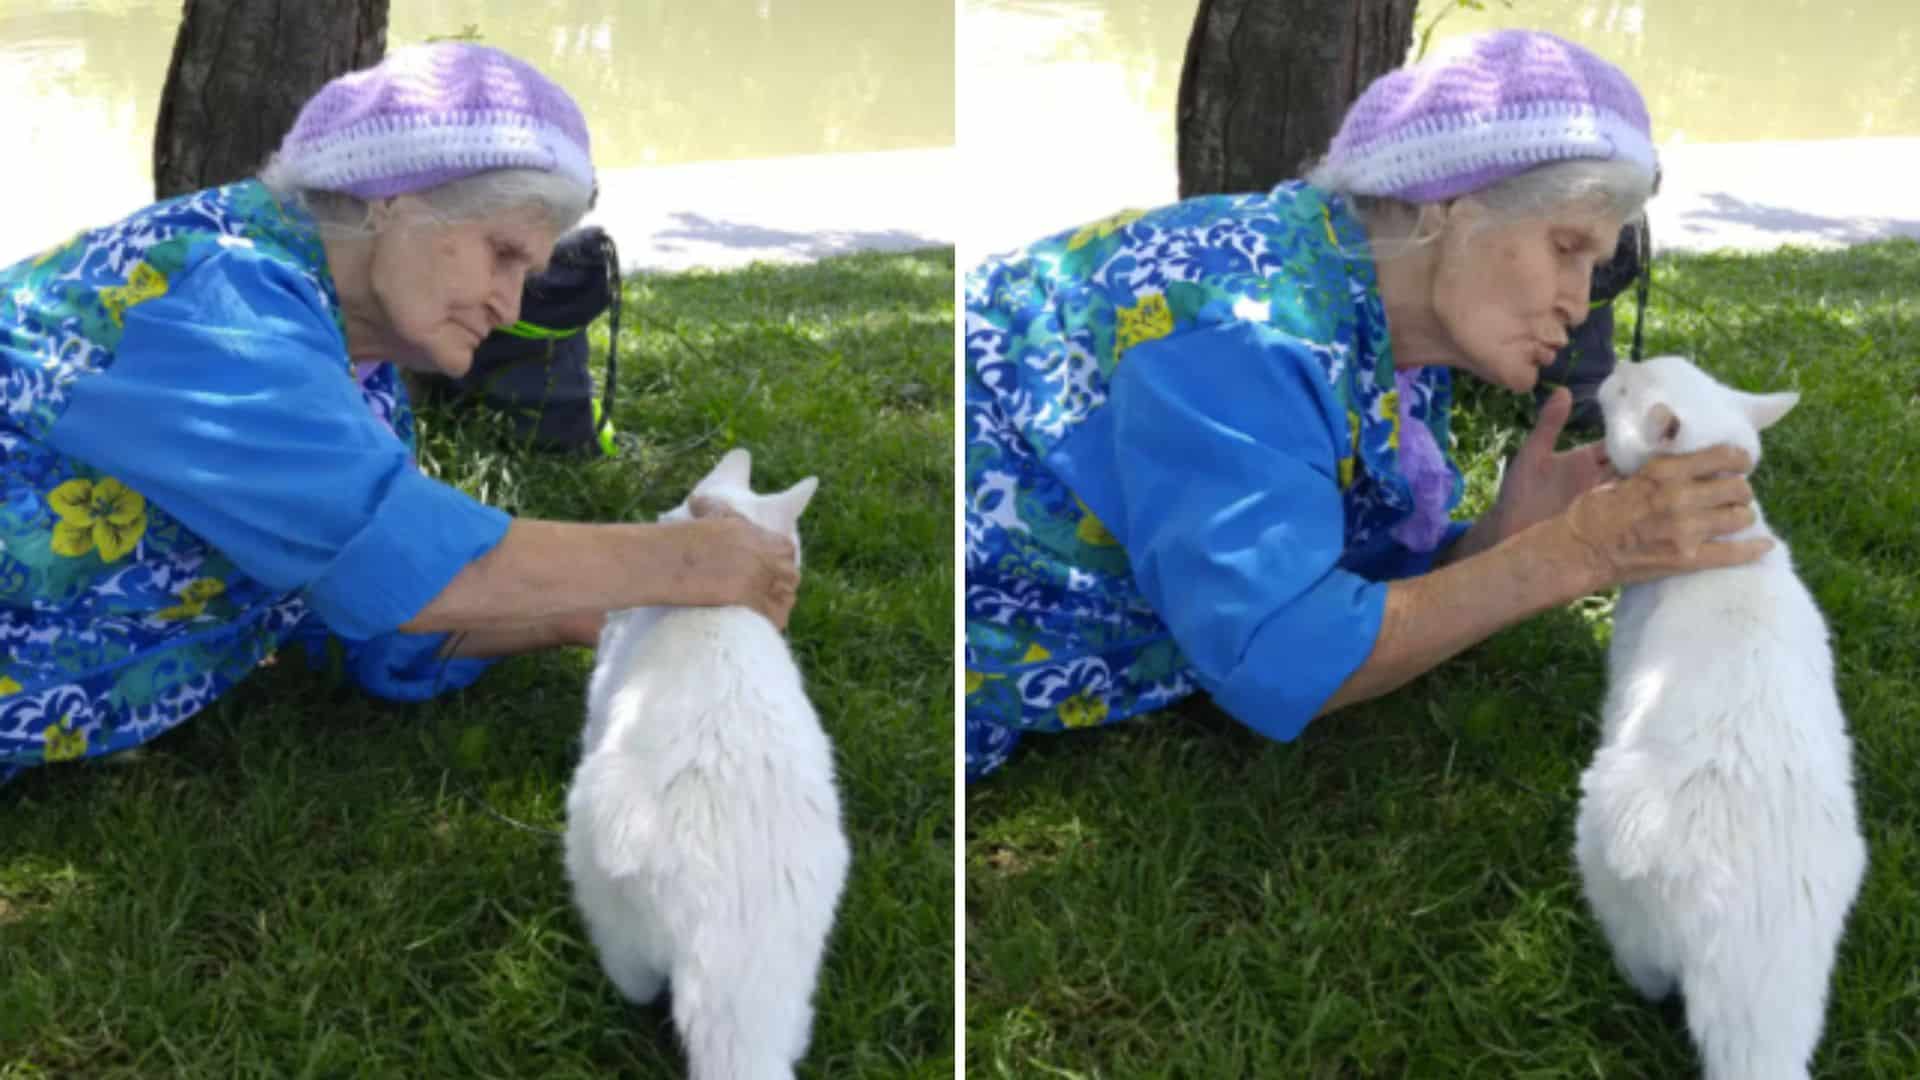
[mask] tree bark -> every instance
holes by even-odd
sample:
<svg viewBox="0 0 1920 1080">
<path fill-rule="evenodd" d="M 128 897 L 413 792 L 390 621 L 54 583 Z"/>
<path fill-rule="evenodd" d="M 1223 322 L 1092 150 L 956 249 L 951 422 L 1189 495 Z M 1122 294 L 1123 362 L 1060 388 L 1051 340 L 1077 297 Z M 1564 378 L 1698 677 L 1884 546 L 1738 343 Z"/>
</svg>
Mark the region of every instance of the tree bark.
<svg viewBox="0 0 1920 1080">
<path fill-rule="evenodd" d="M 251 176 L 263 166 L 291 127 L 301 106 L 330 78 L 377 63 L 385 51 L 389 0 L 185 0 L 156 124 L 153 164 L 156 194 L 161 199 Z"/>
<path fill-rule="evenodd" d="M 1414 0 L 1200 0 L 1184 63 L 1178 98 L 1177 145 L 1180 196 L 1260 191 L 1302 174 L 1327 148 L 1346 109 L 1374 78 L 1404 63 L 1413 38 Z"/>
</svg>

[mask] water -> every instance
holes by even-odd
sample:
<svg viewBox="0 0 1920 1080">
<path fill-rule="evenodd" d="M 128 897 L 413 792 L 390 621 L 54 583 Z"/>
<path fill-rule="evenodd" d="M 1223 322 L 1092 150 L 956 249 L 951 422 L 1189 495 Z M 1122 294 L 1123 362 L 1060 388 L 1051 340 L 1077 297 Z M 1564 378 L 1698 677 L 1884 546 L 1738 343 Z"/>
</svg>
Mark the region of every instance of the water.
<svg viewBox="0 0 1920 1080">
<path fill-rule="evenodd" d="M 1174 197 L 1174 108 L 1194 0 L 715 0 L 702 4 L 625 0 L 394 0 L 389 39 L 395 45 L 476 27 L 484 39 L 527 57 L 562 79 L 587 109 L 601 168 L 827 155 L 961 146 L 951 197 L 919 166 L 841 199 L 871 205 L 889 190 L 899 199 L 884 227 L 913 231 L 917 213 L 954 212 L 964 259 L 1125 207 L 1156 204 Z M 1663 148 L 1920 136 L 1920 22 L 1892 0 L 1487 0 L 1485 12 L 1453 10 L 1439 22 L 1435 40 L 1494 25 L 1534 25 L 1578 40 L 1620 64 L 1642 86 Z M 179 0 L 0 0 L 0 143 L 15 166 L 0 176 L 0 195 L 14 211 L 0 222 L 1 261 L 138 206 L 150 195 L 151 126 L 177 23 Z M 1857 189 L 1864 176 L 1906 174 L 1875 155 L 1800 153 L 1792 176 L 1764 163 L 1756 175 L 1739 155 L 1673 160 L 1671 180 L 1724 175 L 1727 187 L 1773 184 L 1788 205 L 1798 191 L 1829 187 L 1832 206 L 1893 216 L 1905 196 L 1888 185 Z M 745 203 L 779 181 L 755 176 L 734 186 Z M 879 227 L 850 210 L 829 226 L 867 232 Z M 783 200 L 790 212 L 826 201 L 824 193 Z M 1425 27 L 1445 6 L 1429 0 L 1416 25 Z M 829 187 L 849 189 L 852 174 L 833 173 Z M 829 225 L 769 221 L 792 232 Z M 700 178 L 695 193 L 719 190 Z"/>
<path fill-rule="evenodd" d="M 1515 0 L 1509 5 L 1492 0 L 1485 11 L 1454 10 L 1440 19 L 1434 42 L 1474 30 L 1523 25 L 1560 33 L 1619 65 L 1635 80 L 1647 102 L 1657 141 L 1700 143 L 1830 139 L 1920 135 L 1920 34 L 1912 5 L 1894 0 L 1699 0 L 1638 0 Z M 1416 22 L 1421 26 L 1446 6 L 1428 1 Z"/>
<path fill-rule="evenodd" d="M 390 17 L 388 48 L 475 29 L 482 40 L 528 59 L 569 88 L 587 115 L 598 167 L 605 170 L 651 165 L 946 147 L 954 139 L 954 36 L 952 0 L 704 0 L 699 4 L 661 0 L 394 0 Z M 0 194 L 14 211 L 0 228 L 0 261 L 141 205 L 151 197 L 152 129 L 179 19 L 180 0 L 0 0 L 0 142 L 15 165 L 0 177 Z"/>
<path fill-rule="evenodd" d="M 961 0 L 960 144 L 969 190 L 979 207 L 963 229 L 963 260 L 1122 208 L 1168 201 L 1176 195 L 1175 111 L 1180 71 L 1196 3 L 1159 0 Z M 1648 100 L 1656 141 L 1666 147 L 1790 140 L 1830 140 L 1920 135 L 1920 26 L 1909 3 L 1884 0 L 1585 0 L 1486 0 L 1486 11 L 1450 10 L 1436 25 L 1434 44 L 1473 30 L 1515 25 L 1550 30 L 1587 46 L 1623 67 Z M 1449 5 L 1427 0 L 1415 23 L 1418 31 Z M 1818 183 L 1817 162 L 1811 172 L 1804 184 Z"/>
</svg>

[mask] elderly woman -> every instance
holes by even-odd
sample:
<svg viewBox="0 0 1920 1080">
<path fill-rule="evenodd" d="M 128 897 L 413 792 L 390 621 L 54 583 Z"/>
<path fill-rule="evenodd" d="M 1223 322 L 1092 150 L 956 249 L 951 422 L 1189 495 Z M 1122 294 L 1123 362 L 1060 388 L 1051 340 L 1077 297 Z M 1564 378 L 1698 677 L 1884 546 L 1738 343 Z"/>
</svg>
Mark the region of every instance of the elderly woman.
<svg viewBox="0 0 1920 1080">
<path fill-rule="evenodd" d="M 331 81 L 308 104 L 261 177 L 163 202 L 0 273 L 0 452 L 0 780 L 33 764 L 99 755 L 139 744 L 195 714 L 286 642 L 338 643 L 352 679 L 374 694 L 410 701 L 473 683 L 492 657 L 556 644 L 594 645 L 605 610 L 644 604 L 750 604 L 783 625 L 798 581 L 789 543 L 725 515 L 679 524 L 571 524 L 512 518 L 420 473 L 413 463 L 411 413 L 392 365 L 459 376 L 490 329 L 515 322 L 524 281 L 589 207 L 596 189 L 584 119 L 569 96 L 531 67 L 490 47 L 442 44 L 397 51 L 376 67 Z"/>
<path fill-rule="evenodd" d="M 1765 545 L 1711 541 L 1752 521 L 1742 455 L 1726 448 L 1661 462 L 1625 481 L 1612 476 L 1598 445 L 1554 453 L 1570 400 L 1559 390 L 1506 472 L 1495 505 L 1474 523 L 1449 521 L 1463 484 L 1447 450 L 1453 372 L 1526 393 L 1587 311 L 1590 275 L 1655 188 L 1657 171 L 1642 97 L 1619 69 L 1550 34 L 1506 30 L 1376 80 L 1352 107 L 1325 158 L 1309 177 L 1262 194 L 1201 198 L 1096 223 L 980 267 L 968 277 L 966 326 L 966 764 L 970 781 L 1001 765 L 1022 733 L 1109 724 L 1202 691 L 1240 721 L 1272 739 L 1291 740 L 1313 718 L 1386 693 L 1504 627 L 1609 585 L 1758 558 Z"/>
</svg>

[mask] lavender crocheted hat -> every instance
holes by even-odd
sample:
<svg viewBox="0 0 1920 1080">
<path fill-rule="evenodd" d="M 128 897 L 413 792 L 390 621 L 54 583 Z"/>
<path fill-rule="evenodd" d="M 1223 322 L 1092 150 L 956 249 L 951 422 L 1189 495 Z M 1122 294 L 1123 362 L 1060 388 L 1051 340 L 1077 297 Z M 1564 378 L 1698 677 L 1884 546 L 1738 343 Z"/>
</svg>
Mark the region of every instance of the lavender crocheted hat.
<svg viewBox="0 0 1920 1080">
<path fill-rule="evenodd" d="M 395 50 L 376 66 L 330 80 L 302 109 L 276 158 L 294 183 L 310 189 L 344 192 L 370 201 L 418 191 L 476 174 L 502 168 L 525 168 L 559 173 L 591 190 L 595 182 L 585 121 L 572 97 L 530 65 L 495 48 L 467 43 L 443 42 Z"/>
<path fill-rule="evenodd" d="M 1378 77 L 1349 109 L 1316 178 L 1335 189 L 1414 202 L 1441 201 L 1472 192 L 1545 163 L 1580 158 L 1629 161 L 1658 177 L 1648 115 L 1640 93 L 1623 71 L 1580 46 L 1543 31 L 1501 30 L 1462 39 L 1444 53 Z"/>
</svg>

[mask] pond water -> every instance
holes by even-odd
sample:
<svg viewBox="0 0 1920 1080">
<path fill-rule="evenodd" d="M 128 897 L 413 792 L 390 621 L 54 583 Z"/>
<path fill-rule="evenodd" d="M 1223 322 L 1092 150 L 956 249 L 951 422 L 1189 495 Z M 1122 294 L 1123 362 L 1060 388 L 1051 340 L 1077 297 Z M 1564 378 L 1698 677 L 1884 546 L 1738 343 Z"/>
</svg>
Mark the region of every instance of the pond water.
<svg viewBox="0 0 1920 1080">
<path fill-rule="evenodd" d="M 1181 68 L 1196 3 L 1161 0 L 961 0 L 959 144 L 971 200 L 983 208 L 963 227 L 963 257 L 1034 238 L 1037 227 L 1060 228 L 1121 208 L 1170 200 L 1176 192 L 1174 115 Z M 1920 26 L 1910 3 L 1860 0 L 1487 0 L 1479 13 L 1428 0 L 1416 18 L 1416 31 L 1434 23 L 1433 44 L 1479 29 L 1518 25 L 1550 30 L 1590 47 L 1628 71 L 1647 98 L 1657 140 L 1662 146 L 1920 136 Z"/>
<path fill-rule="evenodd" d="M 388 47 L 470 32 L 536 64 L 572 91 L 587 115 L 600 168 L 950 147 L 954 134 L 954 0 L 704 0 L 700 4 L 617 0 L 397 0 L 391 6 Z M 0 142 L 15 165 L 0 180 L 14 219 L 0 226 L 0 261 L 142 204 L 151 194 L 150 167 L 153 125 L 179 19 L 180 0 L 0 0 Z"/>
</svg>

